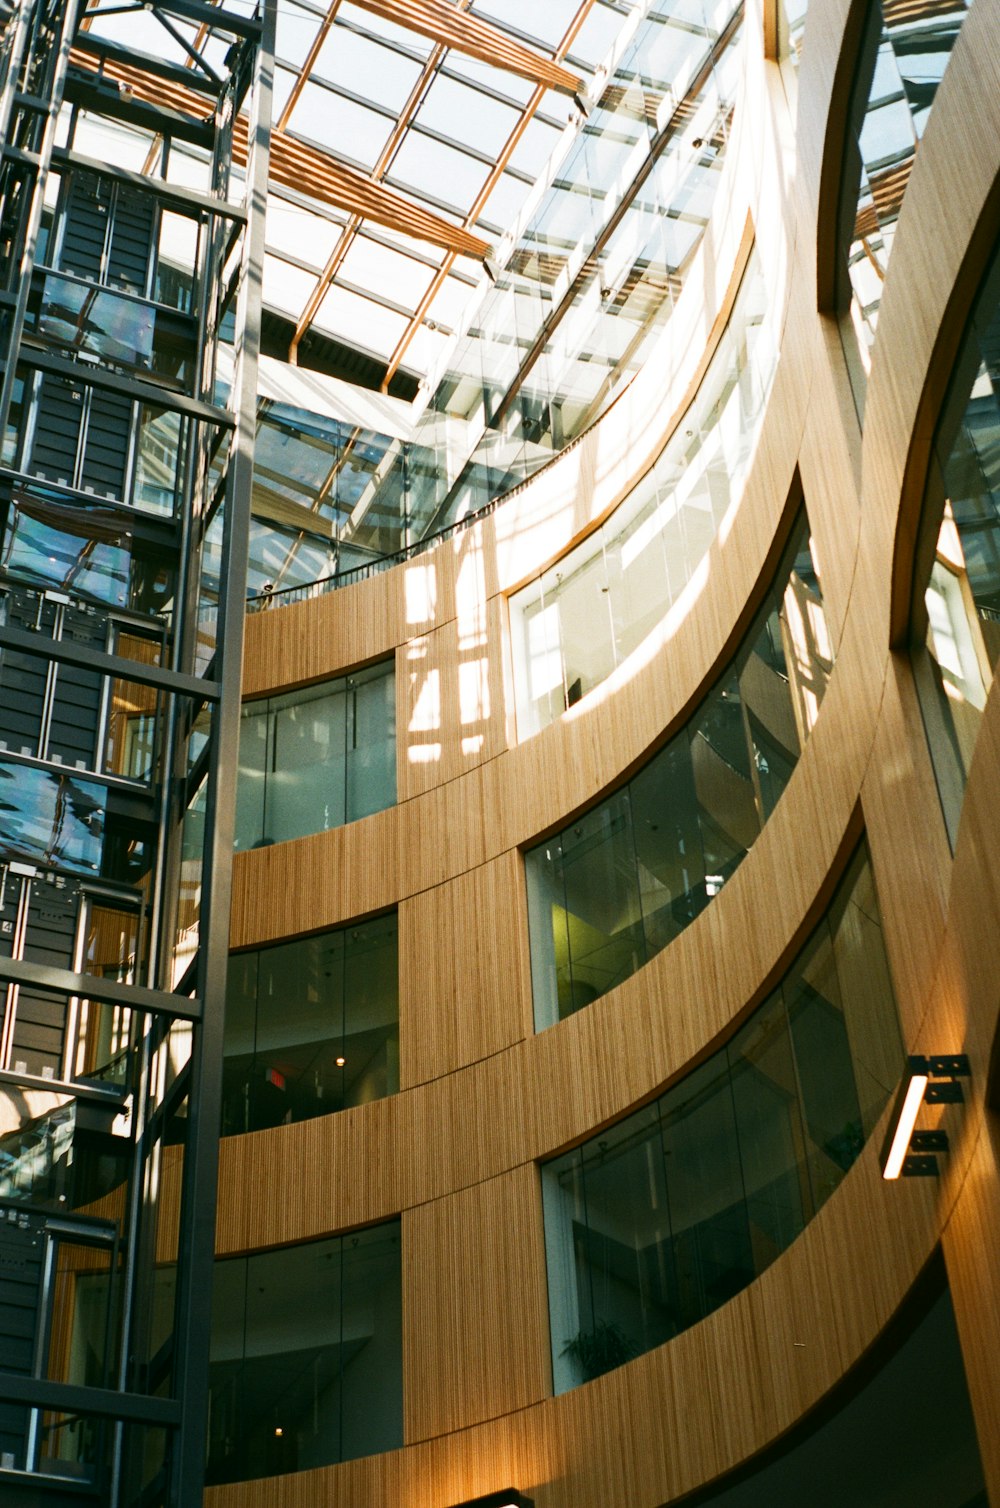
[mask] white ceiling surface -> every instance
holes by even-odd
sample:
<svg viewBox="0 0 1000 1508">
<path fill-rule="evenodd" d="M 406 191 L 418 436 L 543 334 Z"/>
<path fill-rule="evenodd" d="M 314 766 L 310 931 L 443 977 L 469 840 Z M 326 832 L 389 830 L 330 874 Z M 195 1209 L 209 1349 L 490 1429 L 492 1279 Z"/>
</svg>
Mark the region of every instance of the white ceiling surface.
<svg viewBox="0 0 1000 1508">
<path fill-rule="evenodd" d="M 453 51 L 446 51 L 382 177 L 385 184 L 457 224 L 464 224 L 494 162 L 503 149 L 534 89 L 529 82 Z M 374 167 L 434 44 L 343 0 L 285 129 L 364 172 Z M 383 361 L 390 361 L 447 253 L 365 220 L 311 322 L 316 330 Z M 265 304 L 298 322 L 349 219 L 346 213 L 310 201 L 308 195 L 278 188 L 268 198 L 268 252 L 264 272 Z M 567 97 L 548 90 L 471 229 L 492 245 L 511 227 L 558 141 L 574 106 Z M 431 301 L 401 360 L 403 369 L 423 378 L 436 365 L 482 278 L 481 264 L 458 256 Z M 579 7 L 577 0 L 477 0 L 470 10 L 550 58 Z M 327 13 L 327 0 L 279 0 L 276 58 L 275 119 L 279 118 Z M 586 80 L 601 64 L 639 0 L 596 0 L 567 56 L 566 66 Z M 183 64 L 187 57 L 150 12 L 93 18 L 94 32 Z M 225 47 L 214 41 L 205 56 L 221 66 Z M 228 8 L 253 11 L 253 0 L 226 0 Z M 176 27 L 194 43 L 197 29 L 176 21 Z"/>
</svg>

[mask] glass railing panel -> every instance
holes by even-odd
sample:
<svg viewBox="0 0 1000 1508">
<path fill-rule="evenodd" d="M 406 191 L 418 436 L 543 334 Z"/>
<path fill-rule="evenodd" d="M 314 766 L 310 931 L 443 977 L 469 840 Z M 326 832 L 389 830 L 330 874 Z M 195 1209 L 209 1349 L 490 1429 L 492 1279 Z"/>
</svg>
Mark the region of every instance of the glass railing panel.
<svg viewBox="0 0 1000 1508">
<path fill-rule="evenodd" d="M 687 1329 L 734 1297 L 787 1250 L 851 1168 L 899 1081 L 904 1057 L 868 857 L 865 847 L 855 857 L 828 913 L 784 979 L 726 1044 L 654 1102 L 541 1167 L 555 1393 L 597 1377 Z M 868 987 L 868 972 L 882 982 L 874 995 Z"/>
<path fill-rule="evenodd" d="M 223 1134 L 251 1131 L 312 1118 L 369 1102 L 399 1091 L 398 952 L 396 916 L 392 915 L 256 951 L 234 954 L 230 961 L 226 1009 Z"/>
<path fill-rule="evenodd" d="M 396 798 L 395 708 L 395 665 L 389 661 L 279 697 L 244 704 L 237 795 L 236 848 L 253 848 L 326 830 L 394 805 Z"/>
<path fill-rule="evenodd" d="M 610 674 L 667 613 L 709 548 L 723 517 L 736 499 L 748 469 L 776 367 L 775 339 L 764 323 L 767 295 L 756 255 L 747 267 L 727 326 L 697 394 L 653 466 L 609 519 L 579 546 L 510 600 L 515 696 L 520 738 L 536 733 Z"/>
<path fill-rule="evenodd" d="M 842 189 L 842 231 L 848 277 L 841 297 L 854 335 L 845 335 L 849 367 L 854 377 L 859 406 L 863 406 L 864 383 L 870 364 L 883 288 L 901 207 L 915 156 L 952 49 L 967 12 L 965 0 L 923 0 L 916 5 L 897 0 L 880 0 L 869 8 L 852 101 L 852 123 Z"/>
<path fill-rule="evenodd" d="M 798 632 L 804 605 L 815 621 L 825 623 L 804 518 L 792 536 L 776 580 L 737 656 L 685 725 L 622 789 L 525 854 L 530 945 L 536 1028 L 540 1030 L 587 1004 L 629 976 L 691 923 L 736 871 L 781 796 L 812 726 L 832 661 Z M 815 638 L 827 650 L 825 632 Z"/>
<path fill-rule="evenodd" d="M 237 1482 L 311 1469 L 399 1447 L 403 1443 L 400 1224 L 398 1220 L 334 1238 L 216 1262 L 214 1274 L 207 1483 Z"/>
<path fill-rule="evenodd" d="M 995 259 L 980 295 L 956 367 L 949 395 L 937 431 L 924 505 L 922 562 L 917 571 L 924 593 L 914 606 L 914 668 L 943 811 L 952 846 L 956 841 L 966 782 L 1000 650 L 1000 360 L 1000 259 Z"/>
</svg>

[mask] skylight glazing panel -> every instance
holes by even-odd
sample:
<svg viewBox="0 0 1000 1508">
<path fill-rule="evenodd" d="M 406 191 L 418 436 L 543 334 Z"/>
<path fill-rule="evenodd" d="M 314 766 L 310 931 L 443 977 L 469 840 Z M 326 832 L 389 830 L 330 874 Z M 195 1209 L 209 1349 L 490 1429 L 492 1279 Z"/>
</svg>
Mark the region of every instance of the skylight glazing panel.
<svg viewBox="0 0 1000 1508">
<path fill-rule="evenodd" d="M 422 63 L 402 55 L 393 48 L 359 35 L 350 29 L 335 23 L 320 49 L 313 72 L 314 76 L 349 89 L 354 93 L 397 112 L 402 109 L 422 71 Z"/>
<path fill-rule="evenodd" d="M 319 30 L 319 20 L 290 0 L 282 0 L 278 7 L 275 49 L 277 57 L 297 68 L 302 67 Z"/>
<path fill-rule="evenodd" d="M 623 15 L 598 2 L 590 10 L 574 40 L 567 56 L 567 62 L 571 67 L 584 63 L 591 72 L 604 61 L 621 30 L 624 20 Z"/>
<path fill-rule="evenodd" d="M 272 193 L 267 199 L 266 238 L 269 250 L 293 256 L 320 270 L 326 263 L 340 234 L 340 227 L 311 212 Z"/>
<path fill-rule="evenodd" d="M 535 0 L 477 0 L 472 8 L 474 13 L 493 22 L 498 28 L 511 34 L 541 52 L 551 54 L 558 45 L 578 9 L 579 0 L 545 0 L 544 5 Z"/>
<path fill-rule="evenodd" d="M 402 253 L 356 237 L 345 257 L 338 274 L 338 280 L 369 288 L 386 297 L 396 304 L 415 308 L 423 297 L 434 271 Z"/>
<path fill-rule="evenodd" d="M 359 350 L 367 352 L 387 361 L 406 329 L 408 321 L 404 316 L 381 306 L 368 299 L 334 285 L 325 295 L 314 325 Z"/>
<path fill-rule="evenodd" d="M 477 227 L 481 230 L 485 227 L 491 236 L 498 237 L 515 222 L 531 187 L 509 173 L 504 171 L 490 193 L 477 220 Z"/>
<path fill-rule="evenodd" d="M 426 318 L 445 328 L 453 331 L 461 325 L 470 300 L 475 292 L 474 288 L 452 276 L 447 276 L 436 293 L 428 309 Z"/>
<path fill-rule="evenodd" d="M 534 179 L 541 175 L 553 152 L 561 134 L 560 130 L 532 118 L 527 124 L 510 158 L 510 166 L 527 173 Z"/>
<path fill-rule="evenodd" d="M 311 82 L 306 83 L 291 116 L 288 128 L 292 133 L 315 143 L 338 157 L 370 170 L 378 160 L 393 127 L 392 119 L 339 96 L 330 89 Z"/>
<path fill-rule="evenodd" d="M 188 55 L 151 12 L 129 11 L 124 14 L 103 14 L 95 11 L 90 29 L 92 35 L 121 44 L 130 51 L 144 53 L 152 57 L 175 63 L 186 63 Z M 196 29 L 171 16 L 171 23 L 193 45 L 196 34 Z"/>
<path fill-rule="evenodd" d="M 507 105 L 470 86 L 438 74 L 425 96 L 419 111 L 419 126 L 432 129 L 454 141 L 494 156 L 498 154 L 519 120 L 519 111 L 513 106 Z"/>
<path fill-rule="evenodd" d="M 272 255 L 266 254 L 264 259 L 263 278 L 263 296 L 265 305 L 297 318 L 305 304 L 311 296 L 316 283 L 316 276 Z"/>
<path fill-rule="evenodd" d="M 446 56 L 447 72 L 503 96 L 519 106 L 525 106 L 530 99 L 535 87 L 532 83 L 513 74 L 452 50 Z M 562 97 L 549 90 L 546 99 L 546 108 L 555 114 L 561 114 L 560 103 Z"/>
<path fill-rule="evenodd" d="M 457 215 L 465 216 L 486 180 L 488 169 L 485 164 L 456 149 L 445 145 L 412 129 L 394 158 L 388 180 L 404 190 L 414 191 L 436 204 L 449 206 Z"/>
<path fill-rule="evenodd" d="M 344 22 L 350 22 L 362 30 L 397 44 L 406 52 L 427 58 L 433 49 L 434 44 L 428 39 L 358 7 L 349 3 L 342 3 L 337 16 Z"/>
<path fill-rule="evenodd" d="M 296 75 L 290 70 L 276 65 L 274 73 L 274 84 L 272 108 L 273 117 L 275 121 L 281 118 L 296 80 Z"/>
</svg>

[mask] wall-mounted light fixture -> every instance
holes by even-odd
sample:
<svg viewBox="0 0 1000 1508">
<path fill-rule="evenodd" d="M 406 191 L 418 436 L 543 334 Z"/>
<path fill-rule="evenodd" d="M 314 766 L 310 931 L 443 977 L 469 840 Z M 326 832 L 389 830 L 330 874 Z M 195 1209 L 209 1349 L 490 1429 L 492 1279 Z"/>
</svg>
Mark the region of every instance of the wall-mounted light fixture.
<svg viewBox="0 0 1000 1508">
<path fill-rule="evenodd" d="M 533 1500 L 512 1489 L 505 1489 L 458 1504 L 454 1508 L 534 1508 Z"/>
<path fill-rule="evenodd" d="M 938 1172 L 936 1154 L 948 1150 L 947 1132 L 941 1130 L 917 1131 L 914 1126 L 922 1104 L 958 1103 L 964 1099 L 959 1078 L 970 1077 L 969 1057 L 961 1055 L 909 1056 L 883 1149 L 881 1164 L 883 1179 L 894 1180 L 901 1176 L 936 1176 Z"/>
</svg>

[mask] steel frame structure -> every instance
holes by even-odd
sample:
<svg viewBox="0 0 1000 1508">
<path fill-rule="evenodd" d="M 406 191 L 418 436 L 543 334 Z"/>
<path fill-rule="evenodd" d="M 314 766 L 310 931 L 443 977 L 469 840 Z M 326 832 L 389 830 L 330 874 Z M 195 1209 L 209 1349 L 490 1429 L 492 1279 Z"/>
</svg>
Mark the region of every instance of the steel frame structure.
<svg viewBox="0 0 1000 1508">
<path fill-rule="evenodd" d="M 0 720 L 20 719 L 21 748 L 5 738 L 0 763 L 16 787 L 0 837 L 0 903 L 17 911 L 0 936 L 3 1043 L 0 1079 L 0 1244 L 21 1274 L 18 1314 L 0 1301 L 0 1325 L 24 1335 L 0 1352 L 0 1489 L 13 1504 L 97 1502 L 187 1508 L 202 1498 L 223 1027 L 239 718 L 244 594 L 250 513 L 276 0 L 263 0 L 255 17 L 197 0 L 157 0 L 147 7 L 173 36 L 180 20 L 228 47 L 225 70 L 201 63 L 183 82 L 201 105 L 195 118 L 171 106 L 178 68 L 145 55 L 140 68 L 157 86 L 151 99 L 114 77 L 111 51 L 87 36 L 83 0 L 24 0 L 0 34 L 0 515 Z M 76 122 L 83 115 L 121 122 L 169 145 L 176 137 L 197 147 L 207 170 L 205 193 L 96 162 L 73 151 Z M 167 308 L 153 265 L 171 215 L 191 228 L 197 247 L 180 302 Z M 103 1303 L 100 1365 L 72 1336 L 77 1294 Z M 231 199 L 234 131 L 246 100 L 243 194 Z M 232 381 L 228 398 L 220 388 L 223 330 L 232 335 Z M 74 417 L 72 463 L 50 459 L 66 439 L 65 411 Z M 82 242 L 83 206 L 101 232 L 97 251 Z M 102 951 L 101 928 L 120 929 L 117 962 Z M 109 482 L 108 451 L 121 459 L 121 477 Z"/>
</svg>

